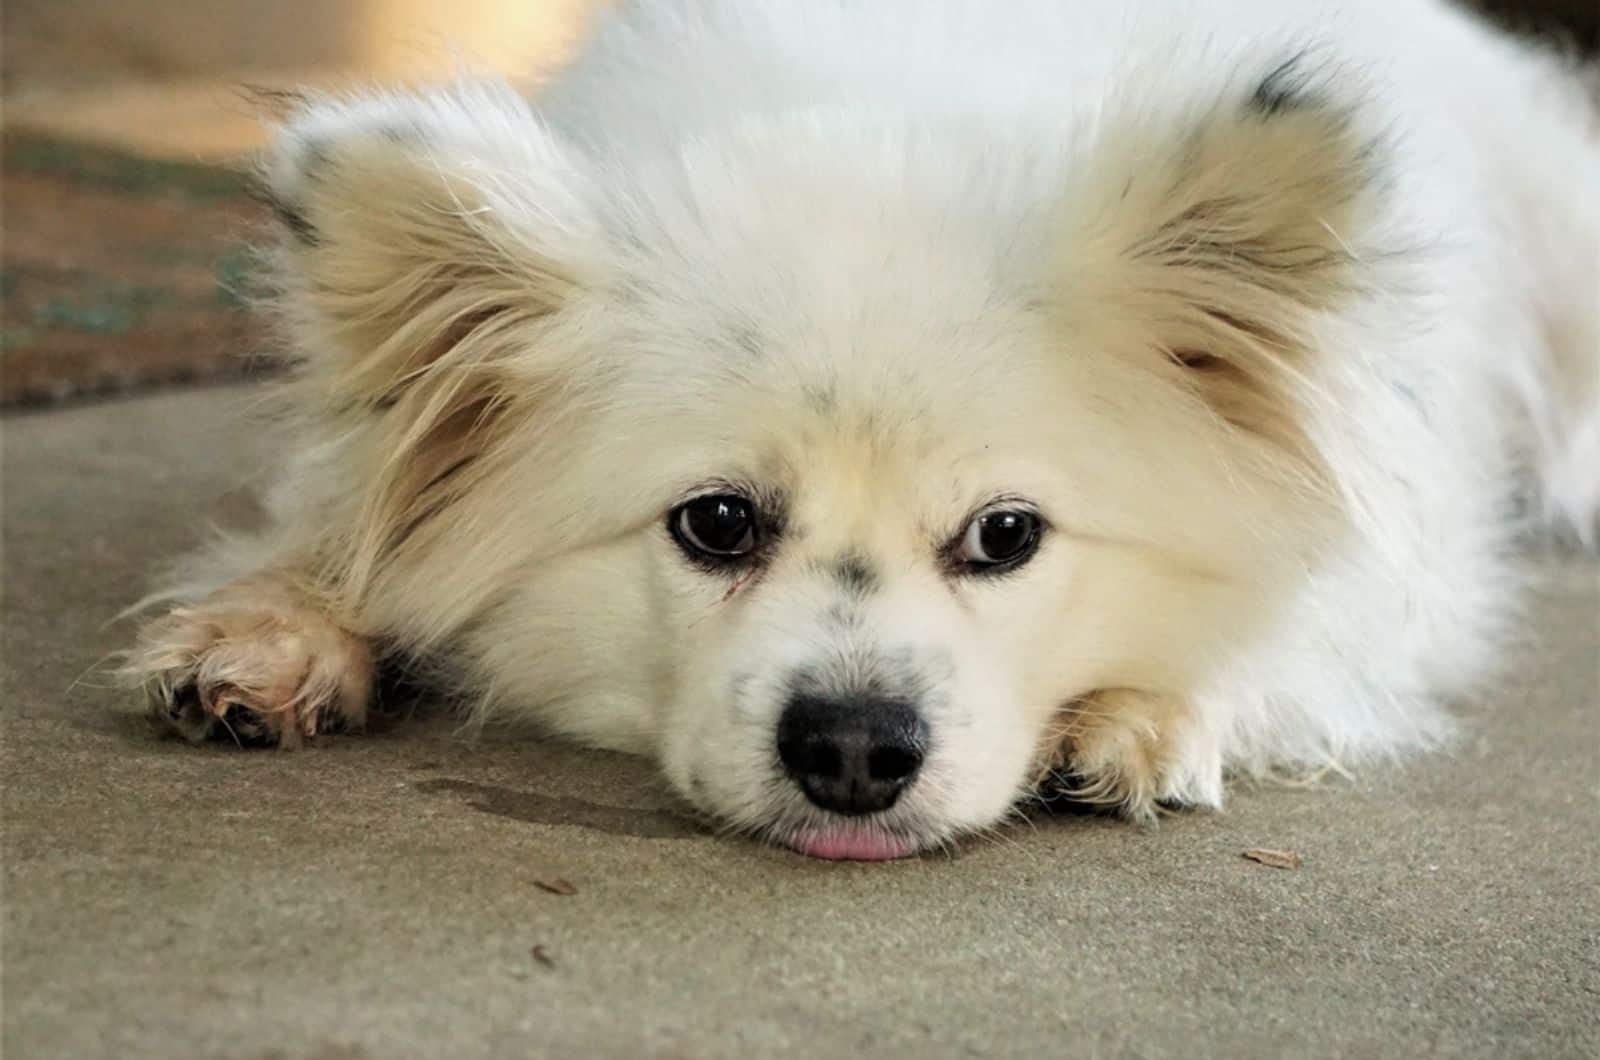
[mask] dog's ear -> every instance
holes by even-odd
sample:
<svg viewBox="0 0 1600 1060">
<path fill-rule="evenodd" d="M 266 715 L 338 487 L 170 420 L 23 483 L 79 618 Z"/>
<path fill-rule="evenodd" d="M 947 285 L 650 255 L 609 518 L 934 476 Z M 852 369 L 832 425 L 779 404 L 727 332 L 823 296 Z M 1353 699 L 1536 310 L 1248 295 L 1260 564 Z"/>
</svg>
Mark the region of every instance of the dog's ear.
<svg viewBox="0 0 1600 1060">
<path fill-rule="evenodd" d="M 1310 457 L 1298 415 L 1309 358 L 1316 355 L 1320 324 L 1371 289 L 1375 266 L 1390 258 L 1375 140 L 1361 131 L 1354 111 L 1332 99 L 1331 78 L 1320 76 L 1301 55 L 1241 84 L 1204 108 L 1164 114 L 1137 107 L 1120 122 L 1107 115 L 1085 183 L 1068 196 L 1067 222 L 1059 241 L 1058 278 L 1062 307 L 1074 328 L 1096 326 L 1113 342 L 1129 337 L 1230 424 Z"/>
<path fill-rule="evenodd" d="M 363 498 L 361 515 L 330 550 L 336 581 L 357 595 L 392 552 L 441 531 L 441 517 L 518 449 L 507 440 L 529 426 L 558 421 L 552 395 L 571 389 L 577 345 L 562 328 L 587 290 L 597 239 L 570 153 L 506 85 L 463 83 L 427 93 L 303 99 L 294 105 L 264 161 L 263 192 L 283 226 L 276 304 L 298 358 L 298 409 L 332 425 Z"/>
<path fill-rule="evenodd" d="M 499 83 L 461 83 L 426 93 L 302 99 L 289 113 L 264 161 L 262 190 L 284 229 L 281 305 L 294 332 L 295 345 L 324 394 L 346 403 L 383 407 L 427 377 L 491 370 L 574 297 L 582 284 L 583 208 L 566 153 L 516 92 Z"/>
</svg>

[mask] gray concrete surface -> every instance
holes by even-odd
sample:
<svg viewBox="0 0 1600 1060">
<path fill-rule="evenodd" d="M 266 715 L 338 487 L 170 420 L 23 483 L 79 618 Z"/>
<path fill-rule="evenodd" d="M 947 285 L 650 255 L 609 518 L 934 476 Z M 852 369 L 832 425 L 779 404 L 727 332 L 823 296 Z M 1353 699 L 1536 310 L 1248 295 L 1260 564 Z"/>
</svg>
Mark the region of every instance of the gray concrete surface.
<svg viewBox="0 0 1600 1060">
<path fill-rule="evenodd" d="M 12 418 L 4 422 L 4 1057 L 319 1058 L 593 1056 L 1600 1056 L 1600 622 L 1594 562 L 1555 553 L 1540 560 L 1552 583 L 1534 607 L 1530 643 L 1505 691 L 1467 713 L 1468 734 L 1456 752 L 1308 790 L 1236 790 L 1227 813 L 1179 815 L 1150 832 L 1099 819 L 1045 819 L 947 855 L 883 865 L 826 864 L 698 831 L 640 762 L 536 741 L 463 744 L 434 722 L 290 753 L 243 753 L 156 741 L 125 694 L 105 687 L 92 665 L 127 636 L 106 619 L 141 591 L 149 564 L 194 540 L 205 514 L 256 465 L 243 390 L 206 390 Z M 1257 846 L 1298 850 L 1305 866 L 1286 872 L 1243 860 L 1241 850 Z M 576 894 L 546 894 L 535 881 L 568 879 Z"/>
</svg>

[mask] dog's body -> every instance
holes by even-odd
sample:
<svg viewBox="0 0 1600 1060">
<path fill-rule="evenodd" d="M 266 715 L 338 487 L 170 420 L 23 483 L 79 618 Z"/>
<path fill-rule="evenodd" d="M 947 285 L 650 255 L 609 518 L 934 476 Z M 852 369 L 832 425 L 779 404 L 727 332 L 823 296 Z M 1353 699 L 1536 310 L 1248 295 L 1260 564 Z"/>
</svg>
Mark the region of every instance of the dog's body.
<svg viewBox="0 0 1600 1060">
<path fill-rule="evenodd" d="M 1441 704 L 1490 677 L 1515 622 L 1519 580 L 1510 552 L 1524 489 L 1583 536 L 1593 530 L 1600 483 L 1600 154 L 1590 102 L 1561 65 L 1426 0 L 1123 2 L 657 0 L 607 14 L 586 53 L 528 103 L 500 85 L 305 103 L 268 157 L 266 187 L 287 226 L 278 303 L 301 367 L 290 392 L 296 430 L 268 531 L 196 559 L 185 605 L 147 627 L 131 663 L 165 721 L 194 738 L 227 728 L 280 744 L 365 715 L 378 654 L 448 661 L 478 716 L 521 713 L 575 739 L 657 756 L 680 793 L 719 819 L 824 856 L 891 857 L 993 824 L 1044 777 L 1144 816 L 1159 802 L 1218 805 L 1225 772 L 1317 767 L 1428 745 L 1449 729 Z"/>
</svg>

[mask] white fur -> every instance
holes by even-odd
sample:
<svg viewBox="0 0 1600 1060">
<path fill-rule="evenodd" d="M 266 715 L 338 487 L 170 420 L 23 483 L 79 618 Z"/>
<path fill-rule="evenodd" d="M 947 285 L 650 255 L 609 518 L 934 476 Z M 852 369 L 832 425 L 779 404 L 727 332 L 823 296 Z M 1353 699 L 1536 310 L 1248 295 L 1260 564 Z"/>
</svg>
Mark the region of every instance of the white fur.
<svg viewBox="0 0 1600 1060">
<path fill-rule="evenodd" d="M 266 166 L 269 188 L 321 241 L 284 250 L 282 305 L 301 358 L 298 432 L 272 530 L 227 563 L 230 578 L 257 567 L 310 570 L 346 628 L 408 654 L 448 657 L 480 705 L 596 744 L 655 754 L 683 794 L 727 822 L 778 836 L 843 825 L 808 807 L 774 767 L 773 727 L 797 668 L 894 665 L 917 676 L 935 748 L 921 781 L 873 827 L 923 845 L 993 824 L 1053 764 L 1139 814 L 1159 799 L 1219 805 L 1224 774 L 1349 763 L 1436 742 L 1449 731 L 1445 703 L 1484 684 L 1513 638 L 1520 581 L 1511 552 L 1522 485 L 1578 535 L 1592 535 L 1600 487 L 1600 144 L 1575 76 L 1432 0 L 1166 2 L 655 0 L 608 13 L 584 55 L 528 102 L 494 83 L 308 104 L 287 126 Z M 712 479 L 782 491 L 796 532 L 748 587 L 689 567 L 663 529 L 665 512 Z M 1038 558 L 1009 578 L 988 583 L 945 578 L 934 554 L 994 494 L 1027 497 L 1052 524 Z M 393 481 L 442 443 L 429 430 L 459 407 L 473 408 L 446 444 L 481 457 L 404 544 L 379 547 L 413 497 Z M 1219 353 L 1250 405 L 1237 422 L 1175 363 L 1192 344 Z M 1315 247 L 1331 264 L 1272 273 L 1216 246 L 1260 247 L 1255 222 Z M 1253 86 L 1297 52 L 1300 99 L 1281 117 L 1248 113 Z M 843 619 L 828 565 L 847 553 L 867 558 L 881 583 Z M 1150 225 L 1188 195 L 1198 218 L 1152 243 Z M 386 372 L 407 382 L 381 404 Z"/>
</svg>

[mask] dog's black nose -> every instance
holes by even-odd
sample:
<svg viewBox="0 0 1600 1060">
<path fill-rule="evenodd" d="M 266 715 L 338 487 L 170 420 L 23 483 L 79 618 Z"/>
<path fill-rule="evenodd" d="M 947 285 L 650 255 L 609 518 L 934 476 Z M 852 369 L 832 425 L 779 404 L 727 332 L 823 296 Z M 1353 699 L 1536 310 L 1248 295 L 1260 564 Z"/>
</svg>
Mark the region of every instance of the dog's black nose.
<svg viewBox="0 0 1600 1060">
<path fill-rule="evenodd" d="M 811 802 L 818 806 L 844 815 L 864 815 L 890 808 L 921 768 L 927 743 L 928 728 L 911 704 L 889 699 L 841 700 L 805 695 L 793 698 L 783 712 L 777 732 L 780 759 Z"/>
</svg>

